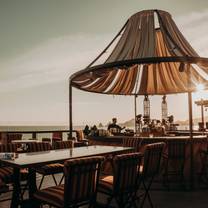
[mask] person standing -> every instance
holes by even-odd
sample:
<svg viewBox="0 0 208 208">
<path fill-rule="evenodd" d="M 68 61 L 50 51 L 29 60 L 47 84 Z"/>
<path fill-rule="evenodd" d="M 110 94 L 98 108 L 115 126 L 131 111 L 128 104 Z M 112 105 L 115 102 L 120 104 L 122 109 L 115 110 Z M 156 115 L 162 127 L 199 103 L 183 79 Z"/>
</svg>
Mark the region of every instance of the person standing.
<svg viewBox="0 0 208 208">
<path fill-rule="evenodd" d="M 112 121 L 112 123 L 108 125 L 108 131 L 110 131 L 112 133 L 120 133 L 121 131 L 122 130 L 126 127 L 122 127 L 116 124 L 117 122 L 117 118 L 113 118 Z"/>
</svg>

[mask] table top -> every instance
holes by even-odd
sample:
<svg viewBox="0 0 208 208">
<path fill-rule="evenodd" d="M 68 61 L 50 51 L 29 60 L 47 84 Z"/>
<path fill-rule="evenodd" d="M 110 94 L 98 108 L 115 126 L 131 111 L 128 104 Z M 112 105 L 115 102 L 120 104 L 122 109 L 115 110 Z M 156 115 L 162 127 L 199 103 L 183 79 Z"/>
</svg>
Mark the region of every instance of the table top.
<svg viewBox="0 0 208 208">
<path fill-rule="evenodd" d="M 164 136 L 160 137 L 140 137 L 143 139 L 153 139 L 151 138 L 156 139 L 190 139 L 190 136 Z M 193 139 L 200 139 L 207 138 L 207 136 L 205 135 L 196 135 L 198 136 L 193 136 Z"/>
<path fill-rule="evenodd" d="M 26 153 L 18 154 L 18 157 L 12 160 L 7 160 L 1 159 L 1 163 L 2 162 L 7 165 L 12 167 L 23 168 L 33 167 L 38 165 L 42 165 L 51 163 L 62 162 L 68 159 L 73 159 L 83 157 L 111 154 L 120 153 L 124 153 L 133 148 L 127 147 L 106 146 L 96 145 L 92 145 L 94 146 L 88 146 L 80 147 L 69 149 L 63 149 L 47 151 L 28 153 Z"/>
<path fill-rule="evenodd" d="M 167 136 L 169 135 L 165 136 L 150 137 L 136 136 L 92 136 L 88 138 L 91 139 L 97 139 L 95 140 L 104 139 L 108 140 L 112 139 L 114 140 L 126 138 L 132 138 L 147 139 L 159 139 L 157 140 L 164 139 L 190 139 L 190 136 Z M 193 139 L 200 139 L 207 138 L 207 135 L 198 135 L 194 136 L 193 134 Z"/>
<path fill-rule="evenodd" d="M 41 141 L 33 139 L 29 140 L 12 140 L 12 143 L 23 144 L 24 143 L 28 143 L 41 142 Z"/>
</svg>

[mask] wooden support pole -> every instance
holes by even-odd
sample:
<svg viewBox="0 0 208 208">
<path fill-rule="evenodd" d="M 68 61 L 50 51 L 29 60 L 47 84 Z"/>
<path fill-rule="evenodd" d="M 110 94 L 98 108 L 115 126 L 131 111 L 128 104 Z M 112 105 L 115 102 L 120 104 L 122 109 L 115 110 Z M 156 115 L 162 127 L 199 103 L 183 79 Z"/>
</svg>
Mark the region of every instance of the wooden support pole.
<svg viewBox="0 0 208 208">
<path fill-rule="evenodd" d="M 201 99 L 202 103 L 201 108 L 201 115 L 202 119 L 203 131 L 204 129 L 204 110 L 203 99 Z"/>
<path fill-rule="evenodd" d="M 134 110 L 135 114 L 135 133 L 137 133 L 137 125 L 136 121 L 137 111 L 137 95 L 135 95 L 134 98 L 134 108 L 135 112 Z"/>
<path fill-rule="evenodd" d="M 72 132 L 73 128 L 72 117 L 72 88 L 71 81 L 69 81 L 69 138 L 67 139 L 72 139 Z"/>
<path fill-rule="evenodd" d="M 194 187 L 194 163 L 193 146 L 193 122 L 192 105 L 192 93 L 190 92 L 188 92 L 188 98 L 189 114 L 189 123 L 190 139 L 190 188 L 193 189 Z"/>
</svg>

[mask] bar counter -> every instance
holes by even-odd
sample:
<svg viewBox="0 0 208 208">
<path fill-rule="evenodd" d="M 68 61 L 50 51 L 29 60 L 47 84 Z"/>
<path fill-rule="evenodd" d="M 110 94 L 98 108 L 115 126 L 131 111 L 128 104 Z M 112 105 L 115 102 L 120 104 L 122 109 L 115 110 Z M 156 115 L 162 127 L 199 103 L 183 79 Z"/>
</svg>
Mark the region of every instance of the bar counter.
<svg viewBox="0 0 208 208">
<path fill-rule="evenodd" d="M 185 156 L 184 173 L 186 184 L 190 184 L 191 178 L 189 177 L 194 177 L 194 185 L 197 187 L 202 182 L 204 181 L 200 181 L 202 177 L 203 165 L 205 159 L 202 155 L 202 151 L 207 151 L 207 136 L 205 135 L 200 135 L 198 136 L 193 136 L 193 137 L 192 141 L 189 136 L 175 136 L 169 137 L 171 136 L 153 137 L 138 137 L 139 140 L 141 140 L 140 152 L 143 152 L 146 144 L 148 144 L 158 142 L 164 142 L 166 143 L 169 139 L 184 140 L 186 141 Z M 92 145 L 101 145 L 118 146 L 122 146 L 123 144 L 123 139 L 126 138 L 130 138 L 130 136 L 124 136 L 120 135 L 122 136 L 118 136 L 96 137 L 89 137 L 89 144 Z M 192 143 L 193 151 L 193 163 L 191 166 L 191 145 Z M 164 152 L 165 154 L 167 151 L 167 144 Z M 161 169 L 163 169 L 163 160 L 161 164 Z M 174 167 L 175 163 L 171 165 Z M 161 171 L 161 175 L 162 177 L 162 173 Z"/>
<path fill-rule="evenodd" d="M 133 136 L 120 135 L 118 136 L 90 136 L 88 137 L 89 143 L 90 145 L 94 144 L 101 145 L 118 146 L 122 146 L 123 144 L 123 138 L 129 138 Z M 190 137 L 188 136 L 162 136 L 158 137 L 137 137 L 137 138 L 142 140 L 142 142 L 140 143 L 144 144 L 156 142 L 164 142 L 169 139 L 175 139 L 190 140 Z M 194 143 L 201 142 L 207 142 L 207 136 L 205 135 L 196 135 L 198 136 L 193 136 L 193 141 Z"/>
</svg>

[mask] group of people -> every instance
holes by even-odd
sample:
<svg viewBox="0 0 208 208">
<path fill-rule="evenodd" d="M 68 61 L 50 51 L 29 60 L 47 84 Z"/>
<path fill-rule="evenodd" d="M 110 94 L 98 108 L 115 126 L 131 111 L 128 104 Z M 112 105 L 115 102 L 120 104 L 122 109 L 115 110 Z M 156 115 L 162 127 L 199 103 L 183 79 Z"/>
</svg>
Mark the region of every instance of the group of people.
<svg viewBox="0 0 208 208">
<path fill-rule="evenodd" d="M 147 122 L 142 125 L 142 132 L 157 132 L 163 134 L 167 133 L 166 132 L 170 127 L 170 122 L 169 122 L 164 119 L 163 118 L 162 122 L 159 120 L 154 119 L 150 121 L 152 122 Z M 122 130 L 126 128 L 124 127 L 122 127 L 117 124 L 117 118 L 112 118 L 112 123 L 109 124 L 107 128 L 108 132 L 114 135 L 121 133 Z M 86 125 L 83 131 L 84 135 L 87 137 L 88 135 L 99 136 L 99 131 L 96 125 L 92 126 L 91 128 L 87 125 Z"/>
<path fill-rule="evenodd" d="M 164 135 L 166 133 L 166 129 L 167 131 L 169 127 L 167 121 L 163 119 L 162 122 L 159 120 L 153 120 L 149 123 L 144 124 L 142 128 L 142 132 L 156 132 L 160 133 Z"/>
<path fill-rule="evenodd" d="M 109 124 L 107 129 L 110 133 L 115 134 L 115 133 L 119 133 L 126 127 L 122 127 L 117 124 L 117 118 L 113 118 L 112 121 L 113 122 Z M 89 135 L 98 136 L 99 133 L 98 130 L 97 126 L 95 125 L 90 128 L 88 125 L 86 125 L 83 131 L 84 135 L 87 137 Z"/>
<path fill-rule="evenodd" d="M 87 125 L 86 125 L 83 131 L 83 132 L 85 136 L 86 137 L 91 134 L 92 135 L 96 135 L 98 131 L 98 129 L 96 125 L 92 126 L 91 128 Z"/>
</svg>

